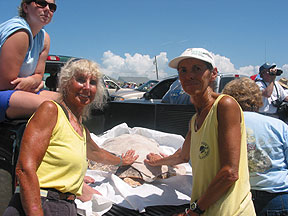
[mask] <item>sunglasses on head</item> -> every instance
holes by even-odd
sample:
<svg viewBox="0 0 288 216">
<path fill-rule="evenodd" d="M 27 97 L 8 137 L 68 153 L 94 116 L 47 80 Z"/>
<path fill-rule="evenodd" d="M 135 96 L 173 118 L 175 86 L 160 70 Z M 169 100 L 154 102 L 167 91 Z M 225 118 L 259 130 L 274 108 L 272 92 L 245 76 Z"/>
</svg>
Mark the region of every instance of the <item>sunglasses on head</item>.
<svg viewBox="0 0 288 216">
<path fill-rule="evenodd" d="M 47 1 L 43 0 L 31 0 L 30 3 L 33 2 L 35 2 L 36 6 L 42 8 L 44 8 L 48 5 L 50 11 L 54 13 L 56 11 L 57 7 L 57 5 L 53 3 L 48 3 Z"/>
</svg>

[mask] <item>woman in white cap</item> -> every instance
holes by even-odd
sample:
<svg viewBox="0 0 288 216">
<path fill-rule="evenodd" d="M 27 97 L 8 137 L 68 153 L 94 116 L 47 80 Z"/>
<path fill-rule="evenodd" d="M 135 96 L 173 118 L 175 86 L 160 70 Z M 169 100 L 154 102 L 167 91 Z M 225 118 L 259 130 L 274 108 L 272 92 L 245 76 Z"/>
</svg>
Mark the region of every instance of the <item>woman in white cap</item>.
<svg viewBox="0 0 288 216">
<path fill-rule="evenodd" d="M 190 95 L 191 101 L 194 105 L 197 113 L 192 117 L 190 124 L 190 128 L 186 136 L 183 146 L 174 154 L 170 156 L 161 158 L 161 156 L 152 153 L 148 155 L 146 161 L 149 165 L 156 166 L 165 164 L 174 165 L 191 160 L 193 175 L 192 191 L 190 208 L 180 215 L 217 215 L 222 216 L 243 215 L 256 215 L 251 197 L 247 156 L 246 135 L 243 114 L 239 105 L 232 97 L 215 93 L 211 87 L 217 76 L 217 69 L 215 65 L 213 56 L 206 50 L 202 48 L 188 48 L 180 56 L 170 61 L 169 66 L 178 70 L 179 78 L 182 86 L 185 92 Z"/>
</svg>

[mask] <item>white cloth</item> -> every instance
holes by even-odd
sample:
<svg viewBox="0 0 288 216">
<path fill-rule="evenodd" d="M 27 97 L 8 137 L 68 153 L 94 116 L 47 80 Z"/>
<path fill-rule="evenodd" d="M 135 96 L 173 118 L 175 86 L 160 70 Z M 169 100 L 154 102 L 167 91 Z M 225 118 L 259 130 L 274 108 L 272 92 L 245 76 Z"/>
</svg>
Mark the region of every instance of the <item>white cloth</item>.
<svg viewBox="0 0 288 216">
<path fill-rule="evenodd" d="M 91 185 L 104 196 L 94 194 L 92 200 L 84 203 L 79 200 L 76 200 L 79 215 L 102 215 L 108 211 L 109 211 L 113 203 L 129 209 L 137 210 L 140 212 L 145 212 L 145 207 L 159 205 L 180 205 L 189 203 L 192 190 L 192 169 L 189 163 L 182 164 L 186 169 L 186 175 L 174 176 L 167 179 L 157 180 L 151 183 L 144 183 L 143 185 L 133 188 L 118 177 L 116 175 L 101 171 L 93 170 L 88 170 L 87 175 L 95 179 L 95 183 Z M 98 136 L 91 134 L 92 139 L 100 146 L 106 139 L 116 137 L 125 134 L 138 134 L 155 140 L 159 143 L 162 153 L 169 155 L 172 154 L 181 147 L 184 141 L 183 137 L 179 135 L 166 133 L 144 128 L 137 127 L 133 128 L 129 128 L 127 124 L 123 123 L 106 132 L 103 136 Z"/>
</svg>

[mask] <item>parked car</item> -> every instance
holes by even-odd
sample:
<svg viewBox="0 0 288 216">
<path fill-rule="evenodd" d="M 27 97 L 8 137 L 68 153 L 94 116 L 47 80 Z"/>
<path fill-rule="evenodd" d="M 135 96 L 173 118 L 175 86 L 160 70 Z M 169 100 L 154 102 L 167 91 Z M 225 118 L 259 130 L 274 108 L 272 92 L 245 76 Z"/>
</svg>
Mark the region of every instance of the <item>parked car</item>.
<svg viewBox="0 0 288 216">
<path fill-rule="evenodd" d="M 149 91 L 153 86 L 159 82 L 158 80 L 149 80 L 149 81 L 145 83 L 139 87 L 135 89 L 126 88 L 122 88 L 109 96 L 111 96 L 111 101 L 123 101 L 129 99 L 136 99 L 141 98 L 144 94 L 144 93 Z"/>
<path fill-rule="evenodd" d="M 160 103 L 163 97 L 168 90 L 171 85 L 178 77 L 179 76 L 175 75 L 163 79 L 161 80 L 150 89 L 150 91 L 144 93 L 142 97 L 137 99 L 131 99 L 121 100 L 123 104 L 124 103 L 156 103 L 156 102 Z M 116 99 L 115 101 L 117 101 Z M 118 101 L 120 101 L 119 99 Z"/>
<path fill-rule="evenodd" d="M 122 88 L 117 84 L 117 83 L 112 80 L 109 79 L 109 80 L 104 79 L 104 82 L 109 94 L 110 95 L 114 94 L 116 92 Z"/>
<path fill-rule="evenodd" d="M 175 76 L 171 76 L 164 79 L 158 82 L 150 91 L 145 93 L 142 98 L 138 99 L 133 99 L 125 100 L 125 103 L 161 103 L 162 101 L 163 96 L 170 91 L 171 91 L 170 87 L 174 81 L 175 82 L 178 78 L 176 74 Z M 226 84 L 231 81 L 240 77 L 246 76 L 247 75 L 233 74 L 227 74 L 219 73 L 215 81 L 214 86 L 213 88 L 215 92 L 220 93 L 223 89 Z M 182 90 L 182 88 L 180 82 L 179 84 Z"/>
<path fill-rule="evenodd" d="M 121 101 L 110 101 L 104 112 L 103 132 L 123 122 L 127 123 L 129 127 L 143 127 L 166 132 L 178 134 L 185 136 L 188 130 L 188 125 L 192 116 L 196 111 L 192 104 L 172 104 L 162 102 L 162 98 L 169 89 L 172 83 L 177 80 L 178 76 L 176 75 L 164 79 L 160 81 L 148 92 L 144 94 L 142 98 L 138 99 L 129 99 Z M 224 86 L 231 80 L 244 76 L 245 75 L 233 74 L 222 74 L 220 72 L 216 79 L 214 87 L 214 91 L 221 92 Z M 95 128 L 100 128 L 94 124 L 100 124 L 93 120 L 89 120 L 89 129 L 97 134 Z"/>
</svg>

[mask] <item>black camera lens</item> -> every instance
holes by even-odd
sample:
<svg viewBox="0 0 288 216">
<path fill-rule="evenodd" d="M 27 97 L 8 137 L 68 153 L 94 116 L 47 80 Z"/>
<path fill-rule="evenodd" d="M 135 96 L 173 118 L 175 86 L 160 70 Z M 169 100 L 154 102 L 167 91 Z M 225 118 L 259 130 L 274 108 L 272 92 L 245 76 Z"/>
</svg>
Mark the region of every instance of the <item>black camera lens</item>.
<svg viewBox="0 0 288 216">
<path fill-rule="evenodd" d="M 277 68 L 276 76 L 280 76 L 283 72 L 282 70 L 278 69 Z"/>
</svg>

